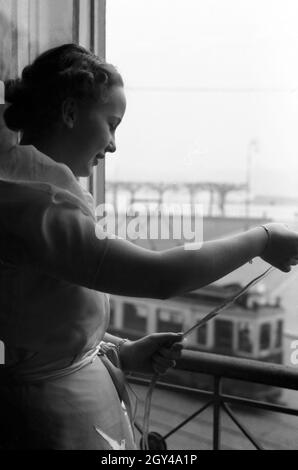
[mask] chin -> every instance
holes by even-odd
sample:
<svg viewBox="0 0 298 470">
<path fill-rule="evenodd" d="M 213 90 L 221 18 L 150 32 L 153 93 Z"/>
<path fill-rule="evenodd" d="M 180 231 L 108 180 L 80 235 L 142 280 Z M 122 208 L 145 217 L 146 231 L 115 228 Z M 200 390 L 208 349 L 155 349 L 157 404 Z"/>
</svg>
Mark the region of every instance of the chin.
<svg viewBox="0 0 298 470">
<path fill-rule="evenodd" d="M 78 177 L 88 177 L 92 176 L 93 172 L 93 167 L 87 166 L 85 167 L 80 169 L 80 170 L 77 174 Z"/>
</svg>

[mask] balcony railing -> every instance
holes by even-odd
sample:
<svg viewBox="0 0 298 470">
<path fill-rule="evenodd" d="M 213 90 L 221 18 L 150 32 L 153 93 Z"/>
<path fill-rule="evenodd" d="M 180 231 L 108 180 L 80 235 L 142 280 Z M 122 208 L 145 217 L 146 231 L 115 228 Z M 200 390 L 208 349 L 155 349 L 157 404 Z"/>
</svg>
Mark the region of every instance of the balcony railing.
<svg viewBox="0 0 298 470">
<path fill-rule="evenodd" d="M 185 418 L 171 430 L 162 435 L 155 433 L 150 441 L 153 449 L 166 448 L 167 439 L 201 414 L 208 408 L 213 407 L 213 449 L 218 451 L 221 447 L 221 423 L 222 413 L 226 413 L 245 437 L 249 440 L 253 447 L 259 450 L 264 450 L 263 446 L 234 413 L 229 405 L 237 405 L 269 411 L 298 417 L 298 408 L 293 408 L 281 404 L 240 397 L 228 394 L 222 392 L 222 380 L 227 378 L 257 384 L 294 390 L 298 390 L 298 369 L 275 364 L 207 353 L 191 351 L 184 351 L 182 357 L 177 363 L 176 369 L 196 373 L 207 374 L 213 378 L 213 390 L 210 391 L 162 382 L 158 382 L 157 387 L 178 392 L 190 392 L 199 398 L 203 398 L 206 402 L 195 411 Z M 130 376 L 130 382 L 137 384 L 145 385 L 149 383 L 148 379 Z M 134 423 L 141 434 L 142 430 L 139 423 Z"/>
</svg>

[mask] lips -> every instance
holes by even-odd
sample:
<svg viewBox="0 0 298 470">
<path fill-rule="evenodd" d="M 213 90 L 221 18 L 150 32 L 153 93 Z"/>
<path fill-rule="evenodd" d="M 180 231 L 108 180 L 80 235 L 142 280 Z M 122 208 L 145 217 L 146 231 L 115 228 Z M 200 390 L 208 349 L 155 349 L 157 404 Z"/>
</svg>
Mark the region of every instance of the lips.
<svg viewBox="0 0 298 470">
<path fill-rule="evenodd" d="M 96 154 L 92 162 L 93 167 L 94 166 L 98 165 L 99 160 L 103 160 L 105 157 L 105 155 L 100 153 L 99 153 L 97 154 Z"/>
</svg>

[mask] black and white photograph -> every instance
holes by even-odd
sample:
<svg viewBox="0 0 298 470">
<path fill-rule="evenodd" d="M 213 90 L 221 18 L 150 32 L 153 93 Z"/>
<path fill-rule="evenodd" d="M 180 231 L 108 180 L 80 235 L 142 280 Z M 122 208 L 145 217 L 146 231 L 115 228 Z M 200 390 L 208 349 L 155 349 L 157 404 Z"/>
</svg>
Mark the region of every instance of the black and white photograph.
<svg viewBox="0 0 298 470">
<path fill-rule="evenodd" d="M 98 465 L 203 465 L 203 455 L 219 455 L 213 451 L 298 450 L 298 0 L 0 0 L 0 465 L 6 451 L 95 451 Z"/>
</svg>

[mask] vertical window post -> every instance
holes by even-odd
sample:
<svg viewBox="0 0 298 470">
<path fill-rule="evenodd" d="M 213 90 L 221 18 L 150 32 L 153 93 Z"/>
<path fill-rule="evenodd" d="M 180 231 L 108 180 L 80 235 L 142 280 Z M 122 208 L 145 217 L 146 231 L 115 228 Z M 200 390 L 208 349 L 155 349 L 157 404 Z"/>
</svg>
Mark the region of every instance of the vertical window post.
<svg viewBox="0 0 298 470">
<path fill-rule="evenodd" d="M 101 58 L 105 60 L 106 50 L 106 0 L 73 0 L 73 41 L 89 49 Z M 95 200 L 96 206 L 105 202 L 105 164 L 104 160 L 100 160 L 97 167 L 94 168 L 92 176 L 88 178 L 87 186 L 89 191 L 93 194 Z"/>
<path fill-rule="evenodd" d="M 92 20 L 93 18 L 91 31 L 93 35 L 92 46 L 96 54 L 101 58 L 105 59 L 106 55 L 106 0 L 91 0 L 91 11 L 93 11 Z M 94 168 L 94 171 L 92 181 L 92 188 L 96 206 L 105 202 L 105 159 L 101 159 L 103 160 L 99 160 L 98 166 Z"/>
</svg>

